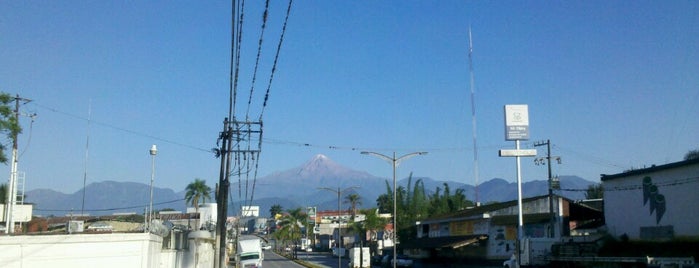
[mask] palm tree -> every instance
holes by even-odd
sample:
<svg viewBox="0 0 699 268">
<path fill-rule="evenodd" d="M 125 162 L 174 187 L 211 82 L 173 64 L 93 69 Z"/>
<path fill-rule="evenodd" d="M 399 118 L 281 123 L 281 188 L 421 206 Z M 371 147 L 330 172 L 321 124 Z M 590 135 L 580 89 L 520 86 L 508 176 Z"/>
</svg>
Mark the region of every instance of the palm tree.
<svg viewBox="0 0 699 268">
<path fill-rule="evenodd" d="M 354 193 L 353 194 L 347 195 L 346 198 L 345 203 L 349 203 L 350 205 L 350 212 L 353 219 L 355 215 L 356 217 L 357 211 L 357 206 L 362 204 L 361 198 L 358 194 Z"/>
<path fill-rule="evenodd" d="M 281 219 L 279 224 L 280 228 L 274 234 L 275 238 L 282 241 L 282 243 L 288 243 L 290 242 L 295 244 L 298 243 L 302 236 L 301 229 L 308 224 L 308 216 L 303 208 L 297 208 L 295 209 L 287 210 L 287 212 Z"/>
<path fill-rule="evenodd" d="M 278 204 L 272 205 L 269 211 L 272 219 L 276 217 L 276 215 L 280 214 L 283 210 L 282 206 Z"/>
<path fill-rule="evenodd" d="M 186 190 L 185 199 L 187 204 L 191 204 L 195 209 L 198 213 L 199 201 L 205 202 L 211 199 L 210 192 L 211 194 L 211 187 L 207 186 L 205 181 L 195 177 L 195 181 L 187 185 Z"/>
<path fill-rule="evenodd" d="M 354 221 L 350 227 L 353 233 L 357 234 L 359 236 L 361 244 L 365 245 L 367 235 L 371 237 L 368 244 L 371 252 L 378 252 L 378 242 L 376 239 L 378 231 L 383 231 L 386 225 L 389 221 L 388 219 L 379 217 L 378 213 L 379 211 L 377 207 L 372 209 L 365 209 L 360 211 L 365 217 L 364 221 L 355 222 Z"/>
</svg>

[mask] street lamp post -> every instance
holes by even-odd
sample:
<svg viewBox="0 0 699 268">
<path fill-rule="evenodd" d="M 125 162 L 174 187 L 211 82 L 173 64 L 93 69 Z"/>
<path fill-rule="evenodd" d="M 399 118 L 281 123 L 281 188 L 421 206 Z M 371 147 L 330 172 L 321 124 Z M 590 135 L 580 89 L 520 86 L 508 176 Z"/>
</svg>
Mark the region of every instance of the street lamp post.
<svg viewBox="0 0 699 268">
<path fill-rule="evenodd" d="M 393 172 L 393 226 L 394 232 L 393 245 L 393 267 L 396 268 L 397 254 L 397 230 L 398 232 L 397 223 L 397 196 L 396 173 L 396 169 L 402 159 L 403 160 L 418 155 L 424 155 L 428 152 L 415 152 L 406 154 L 397 158 L 395 152 L 393 152 L 393 156 L 391 157 L 379 153 L 373 152 L 364 151 L 360 154 L 372 155 L 385 160 L 392 164 Z"/>
<path fill-rule="evenodd" d="M 318 189 L 334 192 L 337 194 L 338 207 L 337 205 L 338 211 L 338 241 L 337 246 L 338 264 L 338 268 L 341 268 L 341 256 L 339 248 L 342 241 L 341 232 L 341 216 L 340 212 L 341 208 L 340 206 L 341 194 L 347 190 L 359 188 L 359 186 L 352 186 L 341 190 L 338 186 L 337 190 L 331 188 L 325 187 L 319 187 Z"/>
<path fill-rule="evenodd" d="M 151 179 L 150 182 L 150 197 L 149 212 L 147 217 L 148 219 L 147 228 L 150 233 L 151 222 L 153 217 L 153 189 L 155 162 L 155 157 L 157 153 L 157 149 L 155 143 L 151 148 L 149 152 L 152 157 Z"/>
</svg>

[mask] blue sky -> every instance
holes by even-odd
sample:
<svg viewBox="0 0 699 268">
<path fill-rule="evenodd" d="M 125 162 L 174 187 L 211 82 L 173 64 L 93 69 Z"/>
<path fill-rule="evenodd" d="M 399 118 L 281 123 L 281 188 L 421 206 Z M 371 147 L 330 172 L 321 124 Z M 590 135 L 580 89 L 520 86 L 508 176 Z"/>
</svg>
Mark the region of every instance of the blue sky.
<svg viewBox="0 0 699 268">
<path fill-rule="evenodd" d="M 504 140 L 504 104 L 529 104 L 531 140 L 522 142 L 522 148 L 531 148 L 534 141 L 551 139 L 553 153 L 564 160 L 552 168 L 555 175 L 576 175 L 597 182 L 600 174 L 616 174 L 628 169 L 679 161 L 687 151 L 699 148 L 699 75 L 699 3 L 692 1 L 323 1 L 297 0 L 293 5 L 264 116 L 263 142 L 258 177 L 298 166 L 320 153 L 347 167 L 390 178 L 392 166 L 376 158 L 358 153 L 363 150 L 400 155 L 416 151 L 429 151 L 428 155 L 412 158 L 399 165 L 398 176 L 416 175 L 475 184 L 468 48 L 468 27 L 472 27 L 479 181 L 498 177 L 515 182 L 515 159 L 498 157 L 498 149 L 514 149 L 514 142 Z M 3 1 L 0 5 L 0 91 L 34 100 L 22 107 L 22 113 L 37 113 L 33 123 L 27 116 L 20 119 L 25 131 L 20 137 L 20 170 L 26 173 L 26 189 L 47 188 L 69 193 L 80 190 L 86 173 L 88 183 L 109 180 L 149 183 L 151 168 L 150 146 L 157 143 L 155 186 L 182 190 L 195 178 L 204 178 L 211 187 L 218 179 L 220 161 L 210 154 L 228 111 L 231 25 L 229 1 Z M 246 1 L 237 115 L 243 118 L 247 106 L 264 2 Z M 287 1 L 272 1 L 249 115 L 259 116 L 286 8 Z M 545 179 L 547 169 L 528 158 L 522 160 L 523 181 Z M 2 165 L 0 172 L 9 175 L 9 166 Z M 545 147 L 537 147 L 542 157 Z"/>
</svg>

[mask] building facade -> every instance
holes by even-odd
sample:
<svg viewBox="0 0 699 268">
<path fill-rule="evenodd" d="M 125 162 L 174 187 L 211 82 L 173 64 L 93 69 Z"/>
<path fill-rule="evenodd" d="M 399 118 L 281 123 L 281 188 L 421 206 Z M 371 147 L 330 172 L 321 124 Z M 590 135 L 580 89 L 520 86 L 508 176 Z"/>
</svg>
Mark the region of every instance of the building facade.
<svg viewBox="0 0 699 268">
<path fill-rule="evenodd" d="M 507 259 L 515 253 L 515 247 L 518 236 L 519 222 L 517 200 L 512 201 L 469 208 L 458 212 L 424 220 L 417 223 L 417 239 L 401 246 L 408 255 L 425 258 L 460 258 L 490 260 L 496 260 Z M 559 196 L 553 195 L 553 209 L 549 210 L 549 199 L 548 195 L 523 199 L 523 237 L 534 238 L 558 238 L 571 235 L 571 227 L 580 226 L 582 222 L 601 222 L 602 212 L 591 207 Z"/>
<path fill-rule="evenodd" d="M 610 175 L 602 175 L 601 179 L 604 190 L 604 207 L 606 223 L 609 233 L 615 237 L 626 236 L 630 239 L 639 240 L 665 240 L 677 238 L 699 238 L 699 215 L 697 208 L 699 201 L 699 158 L 667 164 Z"/>
</svg>

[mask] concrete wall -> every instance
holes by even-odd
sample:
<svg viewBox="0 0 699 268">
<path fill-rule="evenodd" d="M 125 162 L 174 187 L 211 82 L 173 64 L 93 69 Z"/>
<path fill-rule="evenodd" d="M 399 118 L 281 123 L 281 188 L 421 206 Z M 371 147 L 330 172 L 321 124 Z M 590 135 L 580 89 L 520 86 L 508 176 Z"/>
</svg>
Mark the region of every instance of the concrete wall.
<svg viewBox="0 0 699 268">
<path fill-rule="evenodd" d="M 699 237 L 699 213 L 696 213 L 699 202 L 699 163 L 675 168 L 648 172 L 615 178 L 603 181 L 604 193 L 605 219 L 609 233 L 617 237 L 626 234 L 631 239 L 641 239 L 645 240 L 668 239 L 662 235 L 672 232 L 673 237 Z M 654 186 L 657 191 L 653 193 L 649 193 L 649 186 Z M 644 179 L 648 181 L 644 187 Z"/>
<path fill-rule="evenodd" d="M 119 233 L 117 234 L 85 234 L 63 235 L 9 236 L 0 237 L 0 267 L 8 268 L 81 267 L 132 267 L 153 268 L 160 267 L 160 254 L 162 242 L 162 237 L 144 233 L 131 233 L 125 234 Z"/>
<path fill-rule="evenodd" d="M 33 205 L 29 204 L 18 204 L 14 206 L 14 210 L 13 220 L 15 223 L 24 222 L 28 222 L 30 221 L 32 217 L 32 213 Z M 2 212 L 0 215 L 0 221 L 4 222 L 6 221 L 5 216 L 5 204 L 0 204 L 0 211 Z"/>
<path fill-rule="evenodd" d="M 162 249 L 162 237 L 153 234 L 137 233 L 88 234 L 0 236 L 0 268 L 42 268 L 46 267 L 69 268 L 83 267 L 120 268 L 126 267 L 133 268 L 212 268 L 215 251 L 213 234 L 207 231 L 196 231 L 189 234 L 188 243 L 188 249 Z"/>
</svg>

